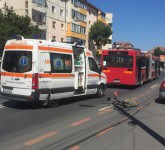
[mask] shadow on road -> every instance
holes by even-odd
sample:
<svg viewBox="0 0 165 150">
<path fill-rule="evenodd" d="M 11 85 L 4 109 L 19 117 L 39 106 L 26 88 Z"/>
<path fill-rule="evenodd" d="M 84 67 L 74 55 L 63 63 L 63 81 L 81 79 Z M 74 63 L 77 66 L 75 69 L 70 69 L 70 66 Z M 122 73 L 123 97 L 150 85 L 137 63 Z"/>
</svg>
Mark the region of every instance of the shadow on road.
<svg viewBox="0 0 165 150">
<path fill-rule="evenodd" d="M 155 101 L 156 103 L 161 104 L 165 104 L 165 99 L 163 99 L 157 98 Z"/>
<path fill-rule="evenodd" d="M 12 100 L 8 99 L 10 100 L 4 102 L 3 105 L 4 106 L 9 108 L 18 109 L 26 110 L 27 109 L 49 109 L 57 107 L 57 106 L 51 105 L 47 107 L 44 107 L 40 105 L 30 102 L 26 101 L 22 102 L 23 101 Z M 58 101 L 58 107 L 61 106 L 67 105 L 78 102 L 85 101 L 86 101 L 92 98 L 95 98 L 95 96 L 91 95 L 87 95 L 89 96 L 81 96 L 73 97 L 69 98 L 61 99 Z M 80 107 L 94 107 L 96 106 L 85 104 L 79 104 Z"/>
<path fill-rule="evenodd" d="M 17 109 L 25 110 L 28 109 L 39 109 L 42 107 L 40 106 L 34 105 L 33 103 L 29 102 L 25 102 L 14 100 L 7 100 L 9 101 L 5 101 L 3 104 L 3 106 L 10 108 Z"/>
<path fill-rule="evenodd" d="M 119 107 L 118 110 L 121 112 L 131 120 L 131 124 L 135 126 L 138 125 L 140 127 L 151 136 L 160 143 L 164 146 L 165 146 L 165 138 L 163 137 L 159 134 L 150 128 L 142 122 L 129 113 L 123 109 Z"/>
</svg>

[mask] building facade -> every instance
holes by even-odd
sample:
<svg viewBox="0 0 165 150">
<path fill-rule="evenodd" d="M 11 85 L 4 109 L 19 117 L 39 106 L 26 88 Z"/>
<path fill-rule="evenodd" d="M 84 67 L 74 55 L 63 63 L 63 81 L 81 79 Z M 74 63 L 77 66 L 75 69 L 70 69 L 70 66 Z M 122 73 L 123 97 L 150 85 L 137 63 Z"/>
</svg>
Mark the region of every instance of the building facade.
<svg viewBox="0 0 165 150">
<path fill-rule="evenodd" d="M 47 10 L 46 24 L 47 26 L 46 39 L 53 39 L 55 41 L 62 42 L 66 41 L 65 37 L 66 29 L 65 31 L 66 25 L 66 2 L 61 0 L 46 0 Z"/>
<path fill-rule="evenodd" d="M 106 13 L 105 18 L 106 20 L 106 24 L 110 26 L 111 28 L 112 33 L 113 32 L 112 23 L 113 17 L 112 13 Z M 102 46 L 102 49 L 112 49 L 112 35 L 110 35 L 107 43 L 105 46 Z"/>
<path fill-rule="evenodd" d="M 68 13 L 66 21 L 67 25 L 66 36 L 66 41 L 69 42 L 73 43 L 78 40 L 82 40 L 84 44 L 85 45 L 86 45 L 87 37 L 87 33 L 86 29 L 87 27 L 87 3 L 81 0 L 69 0 L 67 3 Z"/>
<path fill-rule="evenodd" d="M 94 55 L 97 55 L 95 54 L 96 52 L 96 46 L 94 44 L 93 40 L 90 39 L 89 36 L 90 29 L 93 24 L 98 20 L 98 11 L 99 11 L 93 4 L 89 3 L 88 2 L 88 7 L 87 11 L 88 9 L 87 16 L 87 30 L 86 28 L 87 32 L 87 44 L 88 48 L 92 50 Z"/>
<path fill-rule="evenodd" d="M 31 18 L 32 22 L 34 25 L 38 25 L 42 32 L 41 33 L 41 37 L 38 38 L 40 38 L 49 40 L 52 39 L 55 41 L 64 42 L 68 42 L 73 43 L 78 40 L 82 40 L 85 46 L 91 48 L 91 49 L 95 49 L 94 45 L 92 45 L 93 41 L 90 41 L 88 33 L 92 24 L 98 20 L 100 20 L 104 23 L 107 24 L 112 25 L 112 15 L 110 14 L 106 14 L 101 11 L 92 4 L 90 3 L 86 0 L 17 0 L 17 2 L 16 2 L 12 0 L 0 0 L 0 8 L 3 9 L 5 2 L 9 7 L 13 7 L 14 11 L 19 15 L 23 15 L 23 16 L 27 15 Z M 108 48 L 112 45 L 107 45 L 106 49 L 107 48 Z M 110 39 L 111 41 L 112 37 L 111 35 Z"/>
<path fill-rule="evenodd" d="M 35 37 L 38 35 L 34 35 L 34 38 L 40 38 L 45 39 L 46 37 L 47 27 L 46 22 L 47 24 L 46 19 L 47 10 L 46 7 L 46 1 L 44 0 L 17 0 L 17 2 L 12 0 L 1 0 L 0 3 L 0 7 L 3 11 L 3 8 L 5 4 L 5 2 L 8 7 L 13 7 L 13 8 L 16 13 L 17 14 L 22 16 L 26 16 L 26 15 L 30 17 L 34 25 L 38 25 L 41 30 L 41 34 L 40 37 Z"/>
</svg>

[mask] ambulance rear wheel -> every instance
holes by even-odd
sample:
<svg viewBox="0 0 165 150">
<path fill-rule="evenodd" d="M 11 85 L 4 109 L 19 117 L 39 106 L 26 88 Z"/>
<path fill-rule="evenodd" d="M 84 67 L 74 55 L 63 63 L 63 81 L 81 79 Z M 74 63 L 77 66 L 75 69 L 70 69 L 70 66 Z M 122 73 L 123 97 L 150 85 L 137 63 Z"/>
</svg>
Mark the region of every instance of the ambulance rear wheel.
<svg viewBox="0 0 165 150">
<path fill-rule="evenodd" d="M 105 94 L 105 85 L 104 84 L 100 84 L 97 89 L 97 91 L 96 96 L 100 98 L 104 96 Z"/>
</svg>

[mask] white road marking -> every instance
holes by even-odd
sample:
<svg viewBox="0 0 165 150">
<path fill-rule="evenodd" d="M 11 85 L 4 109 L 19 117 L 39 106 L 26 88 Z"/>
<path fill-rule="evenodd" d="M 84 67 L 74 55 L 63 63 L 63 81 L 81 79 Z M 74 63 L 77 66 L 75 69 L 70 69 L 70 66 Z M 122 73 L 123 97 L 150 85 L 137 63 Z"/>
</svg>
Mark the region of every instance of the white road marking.
<svg viewBox="0 0 165 150">
<path fill-rule="evenodd" d="M 99 111 L 103 111 L 107 109 L 112 108 L 112 106 L 105 106 L 107 107 L 100 108 Z"/>
<path fill-rule="evenodd" d="M 0 105 L 0 108 L 4 108 L 6 106 Z"/>
<path fill-rule="evenodd" d="M 149 88 L 154 88 L 158 86 L 158 84 L 156 84 L 152 86 Z"/>
</svg>

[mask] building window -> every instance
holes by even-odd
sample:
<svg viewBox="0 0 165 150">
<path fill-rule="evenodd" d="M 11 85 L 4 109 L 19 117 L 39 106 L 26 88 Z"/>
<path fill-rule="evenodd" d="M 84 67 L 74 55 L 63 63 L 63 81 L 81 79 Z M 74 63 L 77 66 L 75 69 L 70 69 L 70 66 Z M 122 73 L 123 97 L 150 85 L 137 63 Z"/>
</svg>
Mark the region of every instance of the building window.
<svg viewBox="0 0 165 150">
<path fill-rule="evenodd" d="M 32 2 L 40 6 L 41 6 L 45 7 L 46 5 L 46 0 L 32 0 Z"/>
<path fill-rule="evenodd" d="M 61 24 L 61 30 L 64 30 L 64 24 Z"/>
<path fill-rule="evenodd" d="M 46 23 L 46 14 L 39 11 L 37 11 L 33 9 L 32 10 L 32 20 L 39 23 L 44 24 Z"/>
<path fill-rule="evenodd" d="M 28 9 L 25 10 L 25 15 L 28 16 Z"/>
<path fill-rule="evenodd" d="M 89 8 L 89 16 L 91 14 L 91 10 Z"/>
<path fill-rule="evenodd" d="M 56 13 L 56 9 L 55 6 L 52 6 L 52 12 L 53 14 Z"/>
<path fill-rule="evenodd" d="M 86 30 L 87 29 L 76 24 L 72 23 L 72 32 L 75 32 L 81 34 L 85 34 Z"/>
<path fill-rule="evenodd" d="M 72 10 L 72 18 L 76 21 L 80 21 L 78 20 L 86 22 L 86 15 L 82 14 L 79 12 L 73 9 Z"/>
<path fill-rule="evenodd" d="M 87 5 L 83 2 L 79 0 L 72 0 L 72 4 L 76 6 L 76 7 L 80 7 L 86 10 L 87 10 Z"/>
<path fill-rule="evenodd" d="M 64 16 L 64 10 L 60 9 L 60 15 L 63 16 Z"/>
<path fill-rule="evenodd" d="M 64 38 L 61 38 L 61 42 L 64 42 Z"/>
<path fill-rule="evenodd" d="M 52 42 L 55 42 L 56 40 L 56 36 L 52 36 Z"/>
<path fill-rule="evenodd" d="M 55 30 L 56 26 L 55 28 L 56 22 L 54 20 L 52 23 L 52 28 L 54 28 Z"/>
<path fill-rule="evenodd" d="M 25 4 L 25 8 L 28 8 L 28 1 L 26 1 Z"/>
</svg>

